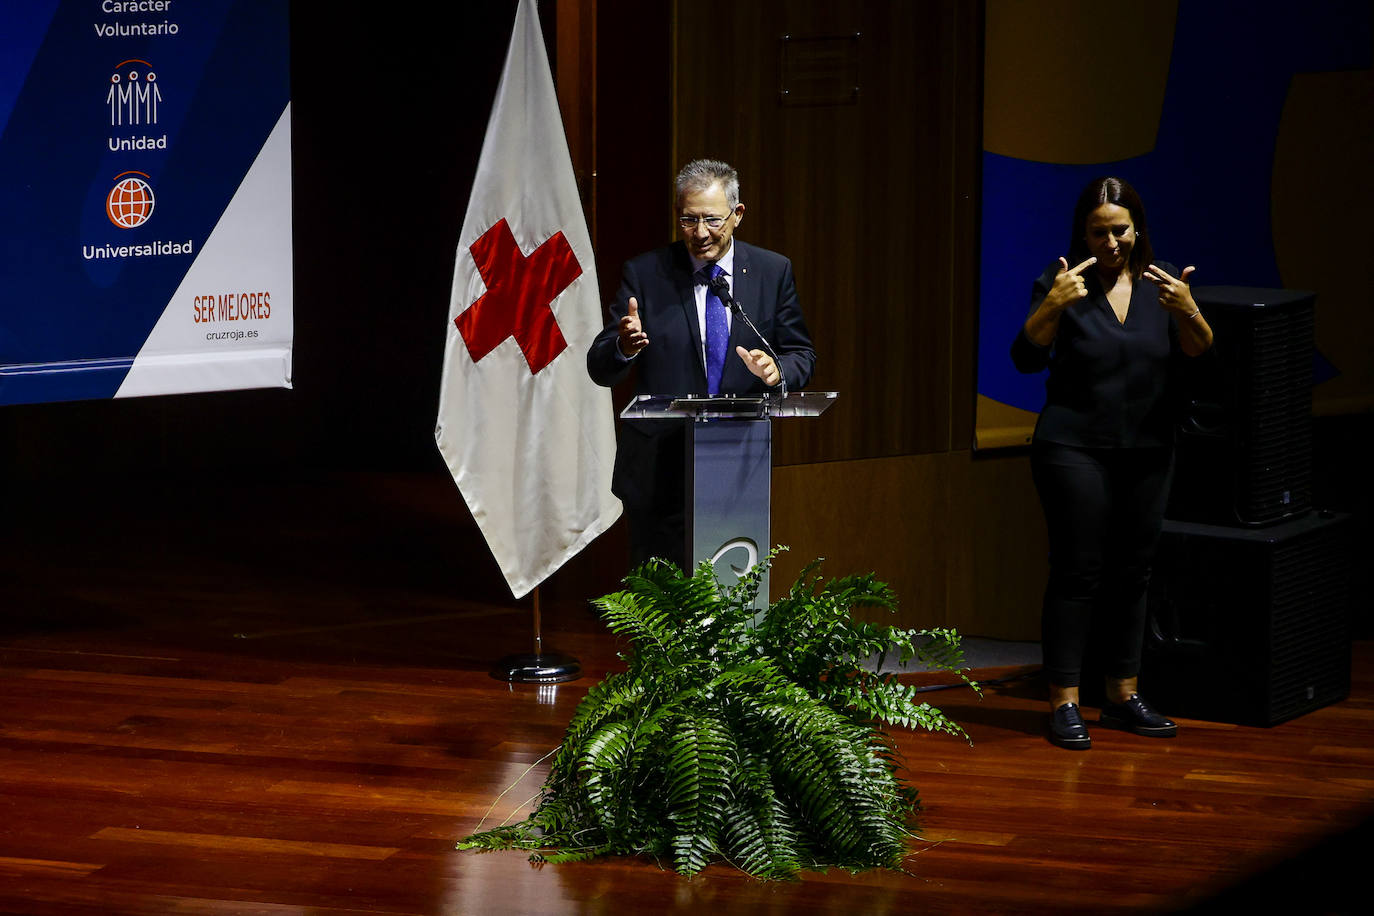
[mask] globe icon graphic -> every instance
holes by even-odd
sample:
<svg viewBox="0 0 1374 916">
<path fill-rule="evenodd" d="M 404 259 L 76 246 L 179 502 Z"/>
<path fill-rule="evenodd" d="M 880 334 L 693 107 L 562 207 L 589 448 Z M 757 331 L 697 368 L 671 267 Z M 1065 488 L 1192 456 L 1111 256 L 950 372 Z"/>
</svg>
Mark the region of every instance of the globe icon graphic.
<svg viewBox="0 0 1374 916">
<path fill-rule="evenodd" d="M 148 220 L 154 210 L 154 196 L 150 185 L 140 177 L 121 177 L 107 197 L 107 215 L 114 224 L 122 228 L 135 228 Z"/>
</svg>

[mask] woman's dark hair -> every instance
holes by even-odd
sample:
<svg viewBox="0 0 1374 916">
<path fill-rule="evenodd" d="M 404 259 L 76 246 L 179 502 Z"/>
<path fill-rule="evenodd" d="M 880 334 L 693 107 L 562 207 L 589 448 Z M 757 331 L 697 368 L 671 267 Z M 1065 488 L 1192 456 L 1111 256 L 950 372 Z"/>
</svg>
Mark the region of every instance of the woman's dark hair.
<svg viewBox="0 0 1374 916">
<path fill-rule="evenodd" d="M 1069 248 L 1068 261 L 1071 267 L 1090 257 L 1085 239 L 1087 217 L 1098 207 L 1107 203 L 1118 205 L 1129 211 L 1136 234 L 1128 265 L 1133 277 L 1138 279 L 1154 258 L 1143 204 L 1137 192 L 1125 180 L 1114 177 L 1102 177 L 1091 182 L 1082 190 L 1075 208 Z"/>
</svg>

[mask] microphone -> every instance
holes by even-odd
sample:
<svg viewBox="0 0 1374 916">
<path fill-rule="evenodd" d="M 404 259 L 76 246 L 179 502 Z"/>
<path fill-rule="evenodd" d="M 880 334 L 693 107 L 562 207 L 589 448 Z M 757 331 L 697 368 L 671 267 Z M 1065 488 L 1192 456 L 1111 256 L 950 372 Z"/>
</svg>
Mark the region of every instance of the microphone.
<svg viewBox="0 0 1374 916">
<path fill-rule="evenodd" d="M 761 341 L 769 354 L 774 360 L 779 372 L 779 383 L 781 391 L 781 396 L 785 399 L 787 395 L 787 389 L 784 368 L 776 351 L 732 296 L 728 282 L 723 274 L 714 276 L 710 281 L 709 286 L 723 303 L 735 314 L 742 318 L 748 326 Z"/>
</svg>

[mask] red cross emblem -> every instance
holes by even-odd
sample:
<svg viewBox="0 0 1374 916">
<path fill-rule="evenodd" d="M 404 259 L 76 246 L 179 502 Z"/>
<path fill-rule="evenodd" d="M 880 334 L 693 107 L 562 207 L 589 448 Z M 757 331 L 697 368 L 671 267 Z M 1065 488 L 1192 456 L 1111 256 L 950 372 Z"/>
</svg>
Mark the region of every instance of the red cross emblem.
<svg viewBox="0 0 1374 916">
<path fill-rule="evenodd" d="M 487 291 L 456 318 L 455 323 L 474 361 L 479 361 L 509 337 L 514 336 L 533 374 L 537 374 L 568 346 L 551 309 L 551 302 L 582 274 L 582 269 L 562 232 L 557 232 L 527 257 L 521 252 L 506 221 L 501 219 L 469 247 Z"/>
</svg>

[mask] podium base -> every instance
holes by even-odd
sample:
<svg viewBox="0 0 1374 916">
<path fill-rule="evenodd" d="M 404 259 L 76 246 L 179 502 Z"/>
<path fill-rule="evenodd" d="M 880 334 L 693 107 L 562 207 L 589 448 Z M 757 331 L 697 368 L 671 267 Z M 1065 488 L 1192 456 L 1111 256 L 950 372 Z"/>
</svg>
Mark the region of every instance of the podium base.
<svg viewBox="0 0 1374 916">
<path fill-rule="evenodd" d="M 489 674 L 496 679 L 514 683 L 551 684 L 570 681 L 581 677 L 580 663 L 573 657 L 557 653 L 525 653 L 506 656 L 496 661 Z"/>
</svg>

